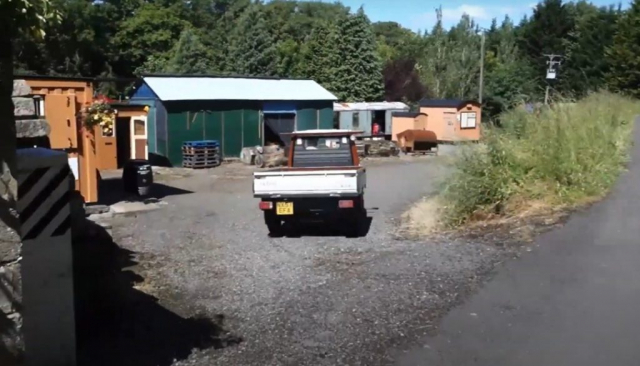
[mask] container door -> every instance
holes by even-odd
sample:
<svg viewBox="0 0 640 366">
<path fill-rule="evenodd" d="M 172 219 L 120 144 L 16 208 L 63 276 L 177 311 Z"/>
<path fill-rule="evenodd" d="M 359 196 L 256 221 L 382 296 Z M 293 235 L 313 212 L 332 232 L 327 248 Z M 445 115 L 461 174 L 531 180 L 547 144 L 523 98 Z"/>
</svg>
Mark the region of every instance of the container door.
<svg viewBox="0 0 640 366">
<path fill-rule="evenodd" d="M 444 140 L 450 141 L 454 141 L 456 136 L 455 127 L 457 121 L 456 114 L 455 112 L 445 112 L 444 115 Z"/>
<path fill-rule="evenodd" d="M 137 159 L 148 159 L 148 147 L 147 145 L 148 137 L 147 116 L 139 116 L 131 118 L 131 157 Z"/>
</svg>

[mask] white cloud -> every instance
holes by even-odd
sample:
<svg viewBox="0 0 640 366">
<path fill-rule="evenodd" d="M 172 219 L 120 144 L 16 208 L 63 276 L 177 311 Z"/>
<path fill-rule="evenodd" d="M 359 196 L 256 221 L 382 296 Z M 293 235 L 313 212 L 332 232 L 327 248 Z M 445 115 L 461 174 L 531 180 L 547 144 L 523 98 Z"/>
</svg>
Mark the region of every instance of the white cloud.
<svg viewBox="0 0 640 366">
<path fill-rule="evenodd" d="M 442 19 L 443 23 L 446 28 L 453 26 L 459 21 L 463 14 L 467 14 L 478 23 L 482 26 L 487 26 L 494 17 L 500 20 L 506 15 L 509 15 L 512 19 L 517 21 L 519 17 L 529 12 L 532 7 L 531 4 L 520 7 L 506 6 L 483 6 L 464 4 L 454 8 L 442 8 Z M 435 8 L 431 11 L 415 16 L 412 20 L 412 29 L 430 29 L 437 22 L 436 10 Z"/>
</svg>

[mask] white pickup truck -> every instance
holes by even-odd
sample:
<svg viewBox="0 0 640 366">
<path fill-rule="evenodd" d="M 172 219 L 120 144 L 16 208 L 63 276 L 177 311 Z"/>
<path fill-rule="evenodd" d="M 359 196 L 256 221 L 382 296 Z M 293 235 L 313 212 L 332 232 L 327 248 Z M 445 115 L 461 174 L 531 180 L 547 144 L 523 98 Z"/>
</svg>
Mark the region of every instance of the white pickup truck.
<svg viewBox="0 0 640 366">
<path fill-rule="evenodd" d="M 286 222 L 296 227 L 298 222 L 308 220 L 325 222 L 330 225 L 339 225 L 346 229 L 348 236 L 360 236 L 366 213 L 364 205 L 364 192 L 366 185 L 366 169 L 359 166 L 359 160 L 355 143 L 355 135 L 361 131 L 335 130 L 310 130 L 291 133 L 291 142 L 289 150 L 287 167 L 254 173 L 253 196 L 261 199 L 259 206 L 264 212 L 265 221 L 271 236 L 281 236 Z"/>
</svg>

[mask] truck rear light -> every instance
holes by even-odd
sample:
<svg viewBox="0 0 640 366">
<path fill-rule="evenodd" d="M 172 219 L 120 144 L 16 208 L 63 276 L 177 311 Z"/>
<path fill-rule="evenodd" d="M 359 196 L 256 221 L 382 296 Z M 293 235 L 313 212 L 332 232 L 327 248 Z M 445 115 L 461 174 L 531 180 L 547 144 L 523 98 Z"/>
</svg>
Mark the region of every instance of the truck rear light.
<svg viewBox="0 0 640 366">
<path fill-rule="evenodd" d="M 354 201 L 352 200 L 340 200 L 339 203 L 339 208 L 353 208 L 354 206 Z"/>
<path fill-rule="evenodd" d="M 269 210 L 273 209 L 273 202 L 269 201 L 261 201 L 259 204 L 259 208 L 262 210 Z"/>
</svg>

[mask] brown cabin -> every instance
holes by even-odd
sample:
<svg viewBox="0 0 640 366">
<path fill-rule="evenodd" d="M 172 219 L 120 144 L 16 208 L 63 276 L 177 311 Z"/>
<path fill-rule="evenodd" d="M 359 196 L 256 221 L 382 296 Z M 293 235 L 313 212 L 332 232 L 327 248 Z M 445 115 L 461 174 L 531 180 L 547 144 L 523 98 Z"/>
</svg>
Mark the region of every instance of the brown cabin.
<svg viewBox="0 0 640 366">
<path fill-rule="evenodd" d="M 68 154 L 69 164 L 76 179 L 75 186 L 86 202 L 96 202 L 98 197 L 95 140 L 92 132 L 86 130 L 83 126 L 82 119 L 83 109 L 93 101 L 93 80 L 89 78 L 73 77 L 61 77 L 26 75 L 21 75 L 14 78 L 25 80 L 31 89 L 32 94 L 38 101 L 36 110 L 39 117 L 46 119 L 50 126 L 51 130 L 49 137 L 50 148 L 64 151 Z"/>
<path fill-rule="evenodd" d="M 139 105 L 124 103 L 110 103 L 111 108 L 115 110 L 116 114 L 116 119 L 114 128 L 109 134 L 105 134 L 98 126 L 95 131 L 98 164 L 97 162 L 98 170 L 114 170 L 122 167 L 127 160 L 132 159 L 148 159 L 147 134 L 147 121 L 148 107 L 145 105 Z"/>
<path fill-rule="evenodd" d="M 420 102 L 420 112 L 427 115 L 427 124 L 426 129 L 434 132 L 437 136 L 440 142 L 477 141 L 481 138 L 481 105 L 474 101 L 466 101 L 454 99 L 441 100 L 429 99 L 425 99 Z"/>
</svg>

